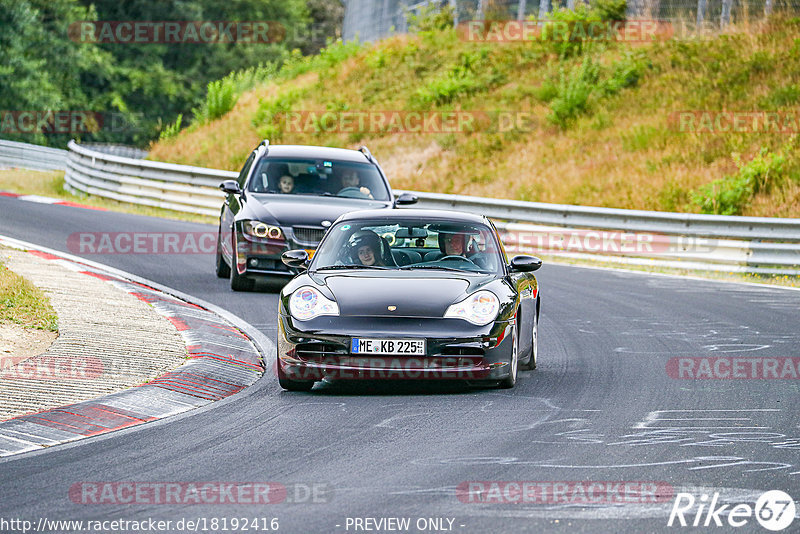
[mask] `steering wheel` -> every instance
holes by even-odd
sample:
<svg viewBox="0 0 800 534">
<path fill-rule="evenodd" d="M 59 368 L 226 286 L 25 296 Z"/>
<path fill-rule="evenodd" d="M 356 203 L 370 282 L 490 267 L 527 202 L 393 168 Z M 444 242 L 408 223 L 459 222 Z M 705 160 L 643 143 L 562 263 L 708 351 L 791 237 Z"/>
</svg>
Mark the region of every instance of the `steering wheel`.
<svg viewBox="0 0 800 534">
<path fill-rule="evenodd" d="M 351 198 L 369 198 L 369 196 L 364 194 L 359 187 L 345 187 L 338 192 L 336 196 L 341 196 Z"/>
<path fill-rule="evenodd" d="M 460 255 L 448 255 L 440 258 L 436 260 L 437 262 L 447 260 L 455 260 L 455 259 L 464 261 L 468 262 L 477 267 L 479 267 L 475 262 L 468 258 Z"/>
</svg>

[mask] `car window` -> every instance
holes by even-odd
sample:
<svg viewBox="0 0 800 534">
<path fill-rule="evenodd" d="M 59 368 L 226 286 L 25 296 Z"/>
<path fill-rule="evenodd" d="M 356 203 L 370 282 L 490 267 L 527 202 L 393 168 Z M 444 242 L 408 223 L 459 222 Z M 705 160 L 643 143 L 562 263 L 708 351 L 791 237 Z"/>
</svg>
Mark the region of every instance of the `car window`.
<svg viewBox="0 0 800 534">
<path fill-rule="evenodd" d="M 237 181 L 240 187 L 243 188 L 248 174 L 253 162 L 255 157 L 254 153 L 251 154 L 246 161 L 244 165 L 237 178 Z"/>
<path fill-rule="evenodd" d="M 364 221 L 339 223 L 330 229 L 316 252 L 311 266 L 311 270 L 343 268 L 347 266 L 384 268 L 409 270 L 422 269 L 450 269 L 474 272 L 502 273 L 503 258 L 493 229 L 483 224 L 443 221 L 428 222 L 415 220 L 387 223 L 383 221 Z"/>
<path fill-rule="evenodd" d="M 376 166 L 371 164 L 332 160 L 321 160 L 265 157 L 258 161 L 247 188 L 250 192 L 286 195 L 336 196 L 350 198 L 372 200 L 389 200 L 389 192 Z"/>
</svg>

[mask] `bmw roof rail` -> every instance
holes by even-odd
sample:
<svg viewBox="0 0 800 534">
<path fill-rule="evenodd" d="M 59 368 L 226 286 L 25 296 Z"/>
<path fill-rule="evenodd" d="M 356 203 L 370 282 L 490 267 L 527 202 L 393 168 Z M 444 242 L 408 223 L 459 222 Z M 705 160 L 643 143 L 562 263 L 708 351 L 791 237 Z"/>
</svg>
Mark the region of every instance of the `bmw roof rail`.
<svg viewBox="0 0 800 534">
<path fill-rule="evenodd" d="M 376 163 L 375 159 L 369 150 L 366 146 L 361 146 L 358 150 L 365 155 L 370 162 Z"/>
<path fill-rule="evenodd" d="M 259 145 L 259 147 L 264 146 L 268 147 L 270 143 L 269 140 L 270 139 L 264 139 Z"/>
</svg>

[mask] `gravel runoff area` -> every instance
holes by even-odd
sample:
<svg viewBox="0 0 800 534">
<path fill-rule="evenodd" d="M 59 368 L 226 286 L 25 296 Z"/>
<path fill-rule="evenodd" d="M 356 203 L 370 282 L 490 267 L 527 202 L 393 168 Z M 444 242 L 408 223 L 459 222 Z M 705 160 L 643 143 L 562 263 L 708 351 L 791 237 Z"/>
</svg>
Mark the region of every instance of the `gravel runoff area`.
<svg viewBox="0 0 800 534">
<path fill-rule="evenodd" d="M 0 250 L 8 268 L 24 277 L 46 293 L 58 317 L 58 336 L 47 350 L 40 354 L 23 360 L 4 356 L 0 374 L 0 420 L 95 398 L 142 384 L 174 369 L 186 361 L 187 355 L 186 345 L 175 326 L 146 302 L 124 291 L 112 283 L 76 270 L 75 265 L 61 260 L 44 259 L 33 253 L 4 248 Z"/>
</svg>

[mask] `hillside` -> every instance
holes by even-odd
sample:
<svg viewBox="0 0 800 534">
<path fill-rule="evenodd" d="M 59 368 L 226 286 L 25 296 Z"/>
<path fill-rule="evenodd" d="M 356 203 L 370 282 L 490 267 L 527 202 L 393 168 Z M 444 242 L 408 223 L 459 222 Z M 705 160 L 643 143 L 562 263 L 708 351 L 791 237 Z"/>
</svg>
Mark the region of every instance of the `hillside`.
<svg viewBox="0 0 800 534">
<path fill-rule="evenodd" d="M 354 147 L 365 143 L 378 158 L 395 188 L 536 201 L 653 210 L 800 217 L 800 153 L 797 133 L 800 104 L 800 19 L 783 17 L 756 26 L 731 28 L 726 34 L 690 39 L 663 39 L 653 43 L 599 42 L 566 44 L 543 40 L 521 43 L 469 42 L 457 30 L 432 28 L 365 46 L 334 44 L 317 57 L 287 66 L 275 77 L 244 92 L 229 112 L 203 124 L 197 123 L 152 146 L 151 159 L 211 167 L 238 170 L 250 150 L 265 136 L 275 143 L 311 144 Z M 399 117 L 405 126 L 413 126 L 408 111 L 421 111 L 433 117 L 457 110 L 465 120 L 460 127 L 430 132 L 397 131 L 390 122 L 377 132 L 379 121 Z M 591 13 L 561 15 L 589 20 Z M 365 127 L 351 126 L 361 112 Z M 743 132 L 730 132 L 730 123 Z M 507 118 L 519 121 L 512 128 Z"/>
</svg>

